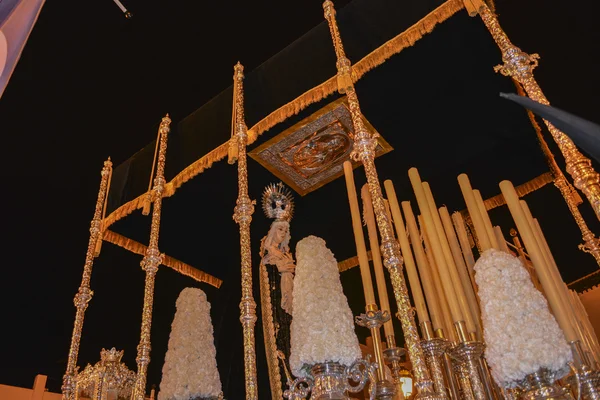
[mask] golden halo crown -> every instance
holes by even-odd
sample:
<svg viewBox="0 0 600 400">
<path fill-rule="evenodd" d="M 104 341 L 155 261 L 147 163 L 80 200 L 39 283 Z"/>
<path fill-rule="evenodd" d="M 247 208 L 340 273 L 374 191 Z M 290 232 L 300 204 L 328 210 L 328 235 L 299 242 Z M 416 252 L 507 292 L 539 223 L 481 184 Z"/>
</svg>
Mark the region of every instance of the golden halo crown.
<svg viewBox="0 0 600 400">
<path fill-rule="evenodd" d="M 270 183 L 264 190 L 262 198 L 262 207 L 265 214 L 269 218 L 273 218 L 277 221 L 289 221 L 292 219 L 294 207 L 293 198 L 290 190 L 283 185 L 284 184 L 280 182 L 276 184 Z"/>
<path fill-rule="evenodd" d="M 109 350 L 103 349 L 101 351 L 101 361 L 106 362 L 120 362 L 124 352 L 123 350 L 119 351 L 117 351 L 113 346 L 113 348 Z"/>
</svg>

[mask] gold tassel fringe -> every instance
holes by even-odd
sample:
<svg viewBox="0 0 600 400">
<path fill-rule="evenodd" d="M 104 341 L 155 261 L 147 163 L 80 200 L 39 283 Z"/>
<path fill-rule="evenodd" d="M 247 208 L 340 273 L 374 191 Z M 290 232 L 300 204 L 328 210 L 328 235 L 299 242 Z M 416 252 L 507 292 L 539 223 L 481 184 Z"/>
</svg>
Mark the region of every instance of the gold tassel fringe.
<svg viewBox="0 0 600 400">
<path fill-rule="evenodd" d="M 346 271 L 359 265 L 358 255 L 350 258 L 340 262 L 338 262 L 338 268 L 340 273 Z M 371 250 L 367 251 L 368 260 L 372 262 L 372 255 Z"/>
<path fill-rule="evenodd" d="M 413 45 L 426 34 L 431 33 L 436 25 L 446 20 L 465 7 L 461 0 L 448 0 L 405 31 L 394 37 L 353 65 L 352 70 L 352 81 L 356 82 L 369 71 L 382 64 L 392 56 Z M 248 130 L 248 145 L 254 143 L 260 135 L 311 105 L 335 93 L 338 89 L 337 75 L 326 81 L 304 93 L 292 101 L 272 112 Z M 212 166 L 214 162 L 219 161 L 230 155 L 230 149 L 229 140 L 188 166 L 167 184 L 163 197 L 170 197 L 183 184 Z M 137 198 L 121 206 L 111 213 L 104 221 L 107 228 L 113 223 L 130 214 L 137 209 L 142 207 L 145 193 Z"/>
<path fill-rule="evenodd" d="M 165 255 L 163 265 L 173 269 L 181 274 L 189 277 L 199 282 L 207 283 L 217 288 L 221 287 L 222 280 L 195 268 L 172 257 Z M 102 239 L 125 249 L 135 254 L 144 255 L 146 254 L 147 246 L 112 231 L 106 230 Z"/>
<path fill-rule="evenodd" d="M 228 164 L 233 164 L 237 161 L 238 157 L 238 148 L 237 144 L 235 140 L 231 140 L 227 143 L 229 143 L 228 150 Z"/>
</svg>

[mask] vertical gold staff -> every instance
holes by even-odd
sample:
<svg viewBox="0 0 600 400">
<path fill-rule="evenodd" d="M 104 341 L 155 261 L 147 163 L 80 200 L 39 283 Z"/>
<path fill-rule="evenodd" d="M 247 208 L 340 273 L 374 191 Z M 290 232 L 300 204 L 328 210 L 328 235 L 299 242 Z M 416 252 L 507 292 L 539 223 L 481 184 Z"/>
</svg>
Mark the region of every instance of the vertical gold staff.
<svg viewBox="0 0 600 400">
<path fill-rule="evenodd" d="M 337 58 L 338 80 L 338 90 L 347 96 L 352 121 L 354 129 L 352 159 L 356 161 L 361 161 L 364 167 L 371 197 L 381 237 L 381 246 L 384 263 L 390 274 L 394 293 L 398 307 L 398 314 L 403 330 L 406 345 L 413 368 L 418 392 L 416 398 L 442 398 L 434 389 L 419 341 L 419 338 L 405 282 L 401 273 L 402 263 L 398 242 L 394 238 L 390 222 L 384 202 L 381 188 L 374 163 L 375 151 L 377 144 L 376 138 L 369 133 L 363 121 L 358 99 L 352 80 L 352 69 L 350 60 L 346 57 L 335 18 L 335 10 L 333 4 L 330 0 L 326 0 L 323 4 L 325 17 L 328 22 Z"/>
<path fill-rule="evenodd" d="M 70 400 L 74 398 L 76 368 L 85 312 L 94 292 L 90 288 L 90 283 L 95 250 L 101 234 L 102 214 L 107 195 L 110 177 L 112 172 L 112 163 L 109 158 L 104 164 L 101 174 L 101 181 L 94 213 L 90 229 L 90 234 L 81 283 L 77 293 L 74 298 L 74 303 L 76 310 L 74 325 L 68 357 L 67 368 L 63 379 L 63 383 L 61 388 L 63 400 Z"/>
<path fill-rule="evenodd" d="M 529 98 L 546 105 L 550 104 L 533 75 L 533 70 L 538 64 L 539 54 L 527 54 L 510 42 L 508 37 L 501 27 L 495 14 L 481 1 L 479 8 L 479 14 L 501 51 L 504 64 L 495 67 L 495 71 L 513 78 L 522 85 Z M 565 159 L 567 171 L 574 180 L 574 185 L 584 193 L 588 199 L 598 218 L 600 219 L 600 175 L 592 168 L 591 160 L 582 155 L 571 139 L 548 121 L 544 121 Z"/>
<path fill-rule="evenodd" d="M 151 331 L 155 277 L 159 266 L 163 261 L 165 255 L 160 253 L 158 246 L 162 201 L 165 184 L 164 172 L 166 157 L 167 141 L 171 120 L 168 114 L 162 118 L 159 128 L 159 138 L 160 142 L 154 186 L 151 194 L 153 202 L 149 244 L 143 259 L 140 264 L 142 269 L 146 272 L 140 342 L 137 348 L 138 353 L 136 358 L 137 366 L 137 375 L 132 397 L 133 400 L 143 400 L 145 397 L 147 373 L 147 369 L 150 362 L 151 340 Z"/>
<path fill-rule="evenodd" d="M 558 188 L 566 203 L 573 217 L 581 232 L 584 243 L 577 247 L 582 251 L 591 254 L 600 266 L 600 239 L 595 236 L 588 227 L 578 208 L 582 201 L 575 189 L 568 181 L 557 164 L 551 151 L 543 137 L 540 126 L 537 122 L 533 113 L 530 109 L 527 113 L 536 133 L 537 138 L 548 164 L 554 180 L 554 186 Z M 525 94 L 521 85 L 515 82 L 518 94 L 524 96 Z"/>
<path fill-rule="evenodd" d="M 244 120 L 243 73 L 243 66 L 238 62 L 234 68 L 234 102 L 233 106 L 234 139 L 237 146 L 238 180 L 239 193 L 234 210 L 233 219 L 239 225 L 241 254 L 241 272 L 242 296 L 240 306 L 241 314 L 240 318 L 243 328 L 243 337 L 246 400 L 256 400 L 258 396 L 255 341 L 254 327 L 257 319 L 256 314 L 256 305 L 252 291 L 252 265 L 250 239 L 250 226 L 255 202 L 249 198 L 248 191 L 247 162 L 246 148 L 248 139 L 247 132 L 247 127 Z"/>
</svg>

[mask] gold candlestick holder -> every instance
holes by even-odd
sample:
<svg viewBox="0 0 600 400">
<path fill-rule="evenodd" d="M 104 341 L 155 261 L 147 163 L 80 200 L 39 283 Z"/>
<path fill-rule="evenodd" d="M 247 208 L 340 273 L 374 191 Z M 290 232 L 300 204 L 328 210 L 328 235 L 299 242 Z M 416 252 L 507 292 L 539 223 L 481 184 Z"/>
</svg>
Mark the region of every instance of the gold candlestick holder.
<svg viewBox="0 0 600 400">
<path fill-rule="evenodd" d="M 546 105 L 550 104 L 533 75 L 533 69 L 538 66 L 539 54 L 527 54 L 510 42 L 508 37 L 501 27 L 496 16 L 482 1 L 479 14 L 501 51 L 504 64 L 495 67 L 495 71 L 512 77 L 523 86 L 524 90 L 531 99 Z M 581 153 L 570 138 L 547 121 L 544 121 L 554 140 L 557 144 L 565 159 L 567 171 L 574 180 L 574 185 L 584 193 L 588 199 L 598 218 L 600 219 L 600 176 L 593 168 L 590 160 Z"/>
<path fill-rule="evenodd" d="M 421 341 L 421 346 L 425 355 L 426 361 L 433 380 L 436 393 L 448 398 L 448 389 L 444 379 L 444 355 L 449 346 L 448 341 L 443 337 L 434 337 L 432 324 L 430 321 L 426 321 L 421 324 L 422 332 L 425 339 Z"/>
<path fill-rule="evenodd" d="M 86 255 L 83 274 L 81 283 L 77 293 L 74 298 L 74 304 L 76 308 L 76 312 L 66 370 L 61 388 L 63 400 L 72 400 L 75 396 L 75 388 L 76 384 L 75 379 L 77 368 L 77 361 L 84 320 L 85 312 L 94 293 L 90 288 L 90 284 L 95 250 L 98 242 L 102 240 L 101 237 L 102 213 L 107 195 L 112 168 L 112 163 L 109 158 L 104 164 L 101 174 L 101 180 L 93 217 L 90 228 L 90 235 Z"/>
<path fill-rule="evenodd" d="M 573 374 L 570 380 L 572 385 L 576 388 L 577 398 L 584 400 L 600 400 L 600 371 L 592 369 L 592 368 L 587 361 L 587 358 L 582 348 L 580 341 L 573 341 L 569 343 L 573 354 L 574 361 L 571 367 Z"/>
<path fill-rule="evenodd" d="M 167 114 L 162 120 L 159 129 L 159 149 L 156 174 L 152 193 L 153 205 L 149 243 L 145 255 L 140 264 L 142 268 L 146 273 L 140 342 L 137 348 L 138 352 L 136 357 L 137 367 L 137 376 L 131 400 L 143 400 L 145 397 L 147 369 L 150 362 L 151 340 L 151 331 L 155 278 L 159 265 L 163 262 L 164 256 L 158 249 L 158 244 L 163 194 L 166 182 L 164 176 L 166 157 L 167 141 L 171 120 Z"/>
<path fill-rule="evenodd" d="M 469 340 L 465 333 L 466 329 L 463 321 L 459 321 L 455 323 L 456 332 L 461 341 L 451 348 L 448 352 L 451 357 L 458 365 L 461 369 L 461 373 L 467 375 L 474 400 L 486 400 L 486 393 L 484 385 L 478 369 L 479 361 L 482 357 L 485 346 L 483 343 L 475 340 Z"/>
<path fill-rule="evenodd" d="M 466 365 L 455 362 L 451 362 L 453 372 L 458 382 L 458 399 L 463 400 L 475 400 L 474 394 L 469 377 L 469 374 L 467 370 Z M 452 356 L 448 355 L 449 359 L 452 360 Z"/>
<path fill-rule="evenodd" d="M 419 344 L 419 338 L 405 282 L 401 274 L 402 266 L 402 258 L 400 254 L 399 245 L 394 236 L 383 198 L 382 192 L 374 162 L 375 152 L 377 141 L 366 128 L 362 115 L 357 95 L 352 81 L 352 68 L 350 60 L 346 57 L 335 17 L 335 10 L 331 1 L 327 0 L 323 3 L 325 17 L 328 23 L 337 59 L 338 79 L 338 90 L 347 96 L 354 132 L 352 136 L 353 142 L 353 150 L 350 157 L 354 160 L 362 162 L 364 167 L 375 214 L 381 237 L 381 247 L 385 266 L 390 274 L 392 285 L 398 308 L 398 313 L 401 323 L 407 348 L 413 368 L 418 392 L 417 398 L 437 399 L 442 397 L 434 391 L 433 383 L 429 376 L 422 349 Z"/>
<path fill-rule="evenodd" d="M 377 365 L 370 362 L 369 356 L 364 360 L 358 360 L 349 366 L 345 366 L 336 362 L 329 362 L 316 364 L 312 366 L 308 377 L 298 378 L 292 382 L 288 382 L 289 389 L 284 392 L 284 398 L 291 400 L 295 400 L 306 399 L 310 393 L 310 400 L 325 400 L 329 399 L 344 400 L 350 400 L 347 394 L 348 392 L 355 393 L 362 391 L 367 382 L 371 381 L 370 396 L 370 400 L 375 400 L 374 394 L 376 391 L 376 373 Z M 349 383 L 350 381 L 357 382 L 356 386 Z"/>
<path fill-rule="evenodd" d="M 394 381 L 396 393 L 397 398 L 404 398 L 402 391 L 402 383 L 401 379 L 402 377 L 401 373 L 402 369 L 401 363 L 406 353 L 405 349 L 397 346 L 395 340 L 395 336 L 387 336 L 387 342 L 388 346 L 383 352 L 383 356 L 385 364 L 390 365 L 390 367 Z M 402 397 L 398 397 L 399 393 Z"/>
<path fill-rule="evenodd" d="M 525 379 L 519 385 L 522 391 L 519 396 L 519 400 L 567 400 L 571 398 L 567 393 L 567 389 L 563 388 L 552 382 L 550 371 L 544 368 L 540 368 L 539 370 L 531 374 L 527 375 Z"/>
<path fill-rule="evenodd" d="M 384 367 L 384 363 L 380 333 L 381 326 L 391 318 L 389 312 L 385 310 L 377 310 L 376 305 L 367 305 L 367 312 L 355 317 L 356 324 L 370 329 L 373 340 L 373 344 L 375 357 L 375 361 L 377 366 L 377 379 L 376 383 L 373 387 L 374 391 L 373 395 L 375 399 L 388 400 L 393 399 L 396 389 L 394 384 L 390 382 L 385 378 Z"/>
<path fill-rule="evenodd" d="M 240 319 L 243 329 L 243 336 L 246 400 L 258 400 L 258 392 L 256 364 L 255 336 L 254 329 L 257 318 L 256 313 L 256 303 L 253 297 L 252 288 L 252 264 L 250 238 L 250 225 L 254 209 L 255 201 L 251 200 L 248 194 L 247 159 L 246 149 L 248 137 L 247 132 L 247 127 L 244 120 L 243 73 L 243 66 L 238 62 L 234 68 L 234 94 L 233 115 L 235 134 L 232 139 L 237 147 L 238 179 L 238 197 L 234 210 L 233 219 L 239 225 L 241 254 L 242 298 L 240 305 L 241 314 Z"/>
</svg>

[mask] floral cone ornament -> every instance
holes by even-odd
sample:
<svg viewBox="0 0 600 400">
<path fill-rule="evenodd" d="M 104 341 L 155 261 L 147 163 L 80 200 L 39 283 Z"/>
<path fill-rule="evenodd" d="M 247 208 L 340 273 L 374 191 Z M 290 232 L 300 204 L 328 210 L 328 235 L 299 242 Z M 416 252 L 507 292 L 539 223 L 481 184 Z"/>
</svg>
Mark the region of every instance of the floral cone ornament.
<svg viewBox="0 0 600 400">
<path fill-rule="evenodd" d="M 549 309 L 547 300 L 534 286 L 528 273 L 518 258 L 501 251 L 490 249 L 484 252 L 474 267 L 476 281 L 481 304 L 481 314 L 484 330 L 484 338 L 486 343 L 485 356 L 491 368 L 491 372 L 497 383 L 505 389 L 514 388 L 528 375 L 536 372 L 542 368 L 546 368 L 551 372 L 553 380 L 559 379 L 568 372 L 568 364 L 572 359 L 572 354 L 562 331 Z"/>
<path fill-rule="evenodd" d="M 196 288 L 185 288 L 178 297 L 176 304 L 177 308 L 173 322 L 163 369 L 163 373 L 158 400 L 179 400 L 219 398 L 222 388 L 216 361 L 216 349 L 214 344 L 213 329 L 210 314 L 210 305 L 204 292 Z"/>
<path fill-rule="evenodd" d="M 290 366 L 294 375 L 298 377 L 305 377 L 309 375 L 311 366 L 327 362 L 336 362 L 349 367 L 362 356 L 358 340 L 354 330 L 353 316 L 342 289 L 337 262 L 332 252 L 327 248 L 324 240 L 315 236 L 308 236 L 297 243 L 296 250 L 297 265 L 293 293 L 293 307 L 294 313 L 291 325 L 291 345 Z"/>
</svg>

